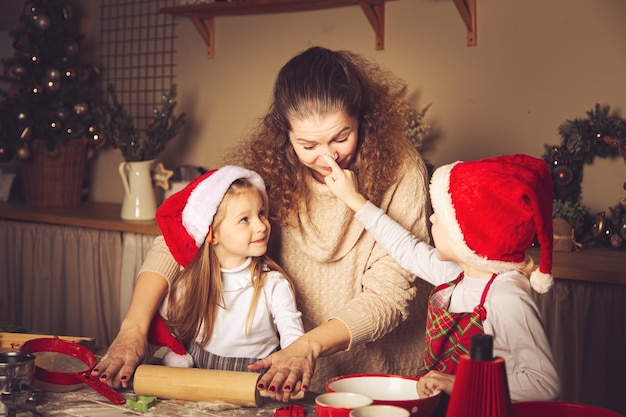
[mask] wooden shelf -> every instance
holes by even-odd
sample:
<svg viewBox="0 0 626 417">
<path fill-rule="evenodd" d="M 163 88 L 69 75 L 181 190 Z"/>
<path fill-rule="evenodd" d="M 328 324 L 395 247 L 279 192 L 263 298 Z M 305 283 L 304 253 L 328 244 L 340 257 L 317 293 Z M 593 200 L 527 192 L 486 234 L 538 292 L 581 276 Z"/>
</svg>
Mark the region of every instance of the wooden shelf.
<svg viewBox="0 0 626 417">
<path fill-rule="evenodd" d="M 125 232 L 132 232 L 151 235 L 160 235 L 160 230 L 155 220 L 146 220 L 136 221 L 124 220 L 120 218 L 121 204 L 107 203 L 84 202 L 75 207 L 63 208 L 45 208 L 32 206 L 21 202 L 0 203 L 0 219 L 22 221 L 89 228 Z"/>
<path fill-rule="evenodd" d="M 384 15 L 385 3 L 392 0 L 236 0 L 232 1 L 217 1 L 210 3 L 204 3 L 160 8 L 160 12 L 189 17 L 207 45 L 207 56 L 213 58 L 215 51 L 215 32 L 214 17 L 219 16 L 229 16 L 309 11 L 349 6 L 360 5 L 375 33 L 375 50 L 384 50 Z"/>
</svg>

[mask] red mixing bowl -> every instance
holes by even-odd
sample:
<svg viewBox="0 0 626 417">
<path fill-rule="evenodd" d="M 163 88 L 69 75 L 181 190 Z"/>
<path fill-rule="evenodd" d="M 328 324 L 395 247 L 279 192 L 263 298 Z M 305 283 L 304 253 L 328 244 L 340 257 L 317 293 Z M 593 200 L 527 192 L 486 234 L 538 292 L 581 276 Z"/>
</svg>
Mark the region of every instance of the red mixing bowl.
<svg viewBox="0 0 626 417">
<path fill-rule="evenodd" d="M 418 378 L 414 377 L 388 374 L 351 374 L 336 377 L 329 379 L 326 384 L 326 388 L 327 392 L 351 392 L 364 395 L 373 399 L 374 404 L 379 404 L 392 405 L 404 408 L 411 412 L 411 417 L 430 417 L 439 403 L 441 395 L 440 393 L 427 398 L 419 398 L 417 391 L 417 382 Z"/>
</svg>

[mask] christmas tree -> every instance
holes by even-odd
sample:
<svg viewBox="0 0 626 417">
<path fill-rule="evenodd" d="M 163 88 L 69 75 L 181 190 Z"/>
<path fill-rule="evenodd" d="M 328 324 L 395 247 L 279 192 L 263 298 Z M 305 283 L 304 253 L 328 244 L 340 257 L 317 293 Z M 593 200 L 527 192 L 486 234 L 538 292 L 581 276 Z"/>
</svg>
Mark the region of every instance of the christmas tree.
<svg viewBox="0 0 626 417">
<path fill-rule="evenodd" d="M 59 145 L 69 140 L 87 137 L 92 145 L 98 145 L 101 141 L 96 120 L 98 96 L 95 79 L 98 73 L 97 68 L 82 61 L 81 44 L 83 40 L 79 19 L 72 5 L 65 0 L 30 0 L 25 3 L 17 26 L 9 33 L 13 41 L 14 53 L 12 57 L 3 60 L 3 73 L 0 79 L 4 81 L 0 106 L 0 161 L 10 160 L 15 152 L 21 160 L 30 158 L 34 141 L 44 141 L 46 152 L 55 153 Z"/>
</svg>

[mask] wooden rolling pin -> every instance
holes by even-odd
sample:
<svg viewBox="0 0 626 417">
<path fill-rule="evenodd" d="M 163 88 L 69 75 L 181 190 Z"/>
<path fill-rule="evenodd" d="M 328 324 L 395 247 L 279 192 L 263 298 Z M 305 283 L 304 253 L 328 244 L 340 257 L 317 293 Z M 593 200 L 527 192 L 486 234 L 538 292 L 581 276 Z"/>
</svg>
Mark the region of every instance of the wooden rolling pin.
<svg viewBox="0 0 626 417">
<path fill-rule="evenodd" d="M 143 396 L 154 396 L 164 399 L 171 399 L 214 402 L 219 401 L 242 406 L 258 407 L 262 405 L 264 397 L 269 397 L 268 391 L 260 392 L 256 387 L 261 374 L 250 372 L 227 371 L 193 368 L 180 368 L 157 365 L 141 365 L 135 370 L 133 386 L 135 394 Z M 290 397 L 294 399 L 302 399 L 305 393 L 301 390 L 297 395 Z"/>
</svg>

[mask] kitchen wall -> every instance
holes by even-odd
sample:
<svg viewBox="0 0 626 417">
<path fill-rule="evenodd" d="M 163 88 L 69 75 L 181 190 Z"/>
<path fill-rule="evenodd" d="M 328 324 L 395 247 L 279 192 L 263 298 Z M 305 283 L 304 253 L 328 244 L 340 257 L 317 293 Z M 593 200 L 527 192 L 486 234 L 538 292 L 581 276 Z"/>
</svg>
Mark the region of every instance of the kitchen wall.
<svg viewBox="0 0 626 417">
<path fill-rule="evenodd" d="M 450 162 L 521 152 L 540 157 L 544 152 L 544 144 L 560 144 L 557 127 L 566 120 L 581 117 L 598 102 L 626 114 L 626 94 L 624 42 L 626 38 L 626 2 L 622 0 L 478 0 L 478 46 L 467 47 L 465 28 L 452 0 L 399 0 L 386 3 L 385 50 L 375 51 L 373 31 L 360 7 L 352 6 L 319 11 L 215 18 L 215 58 L 207 58 L 205 45 L 191 22 L 185 17 L 177 17 L 176 57 L 179 110 L 187 112 L 189 121 L 183 131 L 160 157 L 168 169 L 188 163 L 211 168 L 219 166 L 225 151 L 245 135 L 252 122 L 263 114 L 267 106 L 276 72 L 289 58 L 310 46 L 320 45 L 335 49 L 349 49 L 372 57 L 406 80 L 420 107 L 431 104 L 426 120 L 433 128 L 435 139 L 425 156 L 435 167 Z M 621 157 L 613 160 L 598 160 L 584 171 L 583 202 L 594 211 L 604 210 L 625 196 L 626 165 Z M 96 201 L 121 202 L 123 192 L 116 168 L 122 160 L 119 150 L 104 149 L 99 151 L 93 165 L 93 184 L 90 198 Z M 89 41 L 97 45 L 99 2 L 81 0 L 90 30 Z M 12 0 L 0 0 L 0 8 L 14 8 Z"/>
</svg>

